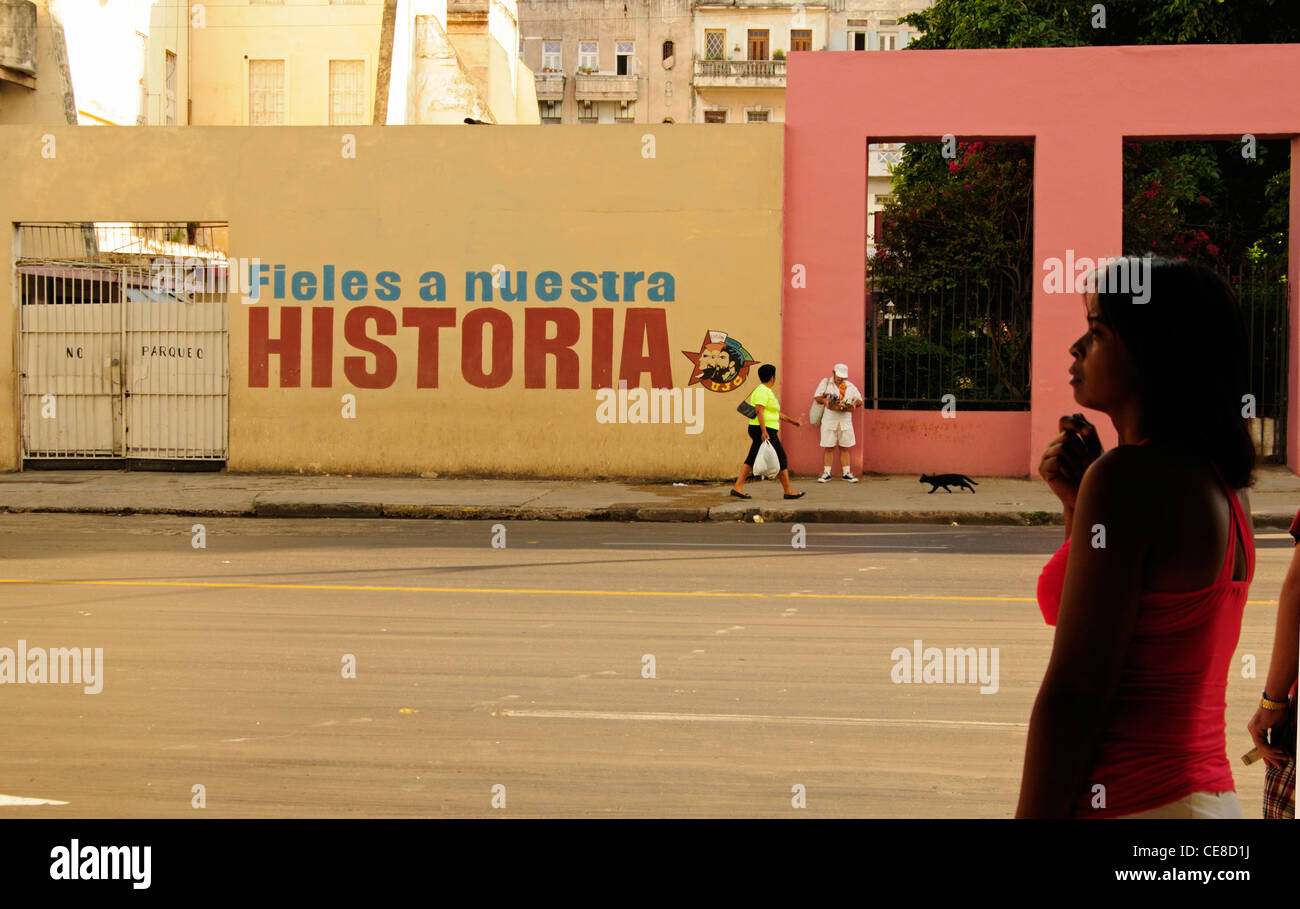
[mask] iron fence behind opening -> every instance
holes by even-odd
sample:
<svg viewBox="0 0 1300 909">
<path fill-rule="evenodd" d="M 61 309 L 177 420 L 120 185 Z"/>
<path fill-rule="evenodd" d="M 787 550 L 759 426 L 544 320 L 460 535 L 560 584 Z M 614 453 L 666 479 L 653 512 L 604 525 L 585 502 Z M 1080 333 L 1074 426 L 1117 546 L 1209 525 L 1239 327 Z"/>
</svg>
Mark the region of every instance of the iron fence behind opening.
<svg viewBox="0 0 1300 909">
<path fill-rule="evenodd" d="M 1030 409 L 1031 286 L 1028 280 L 996 278 L 984 285 L 966 277 L 947 290 L 918 292 L 886 289 L 881 281 L 868 279 L 866 373 L 871 406 L 876 409 L 937 410 L 950 394 L 959 409 L 1021 411 Z M 1223 271 L 1238 298 L 1249 338 L 1250 390 L 1255 397 L 1256 416 L 1248 421 L 1261 461 L 1285 462 L 1288 355 L 1288 285 L 1283 262 L 1274 260 Z"/>
<path fill-rule="evenodd" d="M 1286 463 L 1286 450 L 1289 353 L 1288 282 L 1284 262 L 1280 260 L 1242 267 L 1235 272 L 1223 271 L 1239 301 L 1249 341 L 1249 392 L 1255 396 L 1256 416 L 1248 421 L 1259 457 L 1264 461 Z"/>
<path fill-rule="evenodd" d="M 869 281 L 866 366 L 873 408 L 882 409 L 924 410 L 940 408 L 946 395 L 951 395 L 959 408 L 986 410 L 1027 410 L 1030 405 L 1030 345 L 1031 311 L 1028 280 L 997 278 L 981 285 L 966 277 L 949 290 L 930 291 L 887 290 L 880 280 Z"/>
</svg>

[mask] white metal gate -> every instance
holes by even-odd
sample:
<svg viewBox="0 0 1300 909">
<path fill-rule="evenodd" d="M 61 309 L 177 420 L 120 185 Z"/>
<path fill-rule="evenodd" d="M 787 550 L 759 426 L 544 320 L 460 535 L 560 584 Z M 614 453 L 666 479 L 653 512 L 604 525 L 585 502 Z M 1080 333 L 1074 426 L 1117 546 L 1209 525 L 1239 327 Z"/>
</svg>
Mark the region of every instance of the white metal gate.
<svg viewBox="0 0 1300 909">
<path fill-rule="evenodd" d="M 123 456 L 122 396 L 121 377 L 122 319 L 120 287 L 109 270 L 45 265 L 20 267 L 20 364 L 22 445 L 24 458 L 94 458 Z"/>
<path fill-rule="evenodd" d="M 86 244 L 79 239 L 88 232 L 79 225 L 20 225 L 20 252 L 18 261 L 22 451 L 24 459 L 226 460 L 229 390 L 225 261 L 148 255 L 149 250 L 124 252 L 103 253 L 100 240 L 90 256 L 52 257 L 49 252 Z M 143 245 L 141 226 L 132 226 L 135 245 Z M 179 264 L 199 262 L 185 276 Z M 33 247 L 45 254 L 29 255 Z"/>
</svg>

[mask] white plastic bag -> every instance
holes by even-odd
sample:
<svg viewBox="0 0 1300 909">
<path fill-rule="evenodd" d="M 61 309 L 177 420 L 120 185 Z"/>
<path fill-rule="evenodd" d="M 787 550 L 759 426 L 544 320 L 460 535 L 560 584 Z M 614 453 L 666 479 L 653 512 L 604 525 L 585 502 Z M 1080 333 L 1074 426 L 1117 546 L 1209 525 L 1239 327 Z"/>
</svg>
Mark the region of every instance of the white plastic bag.
<svg viewBox="0 0 1300 909">
<path fill-rule="evenodd" d="M 775 449 L 769 440 L 764 440 L 756 456 L 752 471 L 754 475 L 769 479 L 775 478 L 780 471 L 779 460 Z"/>
</svg>

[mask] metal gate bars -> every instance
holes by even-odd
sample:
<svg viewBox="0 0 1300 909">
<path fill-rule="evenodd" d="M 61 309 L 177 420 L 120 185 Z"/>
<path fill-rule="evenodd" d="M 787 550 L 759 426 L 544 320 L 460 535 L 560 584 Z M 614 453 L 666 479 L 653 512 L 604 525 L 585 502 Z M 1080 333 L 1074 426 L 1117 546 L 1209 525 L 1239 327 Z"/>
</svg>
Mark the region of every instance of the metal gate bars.
<svg viewBox="0 0 1300 909">
<path fill-rule="evenodd" d="M 20 340 L 19 350 L 22 455 L 25 461 L 128 459 L 174 461 L 225 461 L 227 453 L 229 379 L 224 257 L 148 255 L 171 246 L 194 251 L 194 244 L 149 242 L 146 231 L 135 225 L 127 234 L 136 248 L 124 253 L 122 238 L 103 236 L 114 229 L 76 225 L 21 225 L 17 268 Z"/>
</svg>

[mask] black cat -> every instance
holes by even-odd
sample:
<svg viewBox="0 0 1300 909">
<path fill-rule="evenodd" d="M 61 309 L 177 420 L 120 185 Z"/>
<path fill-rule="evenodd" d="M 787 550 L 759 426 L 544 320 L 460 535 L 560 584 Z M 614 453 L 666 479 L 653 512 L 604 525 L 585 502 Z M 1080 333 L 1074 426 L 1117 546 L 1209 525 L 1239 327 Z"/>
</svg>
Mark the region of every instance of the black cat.
<svg viewBox="0 0 1300 909">
<path fill-rule="evenodd" d="M 977 482 L 962 474 L 923 475 L 919 478 L 921 483 L 930 483 L 932 487 L 928 494 L 932 494 L 940 487 L 951 493 L 950 485 L 954 485 L 960 488 L 968 488 L 972 493 L 976 492 L 971 484 L 978 485 Z"/>
</svg>

